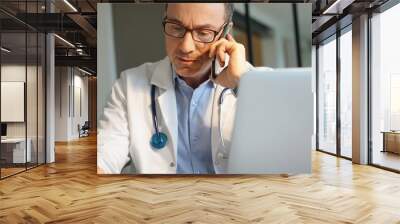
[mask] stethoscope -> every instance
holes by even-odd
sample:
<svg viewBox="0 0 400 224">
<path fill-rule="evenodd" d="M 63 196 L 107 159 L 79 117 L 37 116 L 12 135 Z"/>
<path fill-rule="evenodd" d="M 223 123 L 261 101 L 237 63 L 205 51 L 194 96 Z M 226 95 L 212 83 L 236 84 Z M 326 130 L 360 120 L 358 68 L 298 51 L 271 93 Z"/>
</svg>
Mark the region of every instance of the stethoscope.
<svg viewBox="0 0 400 224">
<path fill-rule="evenodd" d="M 155 96 L 156 87 L 155 85 L 151 85 L 151 106 L 153 125 L 155 132 L 152 136 L 150 141 L 150 145 L 152 146 L 154 150 L 159 150 L 165 147 L 168 141 L 168 139 L 167 135 L 159 130 L 159 125 L 157 117 L 156 107 Z M 223 102 L 223 98 L 224 94 L 230 88 L 224 88 L 221 92 L 218 102 L 219 106 L 218 115 L 219 113 L 219 125 L 218 125 L 221 142 L 223 147 L 225 147 L 224 141 L 223 140 L 221 126 L 222 128 L 221 119 L 221 106 Z"/>
</svg>

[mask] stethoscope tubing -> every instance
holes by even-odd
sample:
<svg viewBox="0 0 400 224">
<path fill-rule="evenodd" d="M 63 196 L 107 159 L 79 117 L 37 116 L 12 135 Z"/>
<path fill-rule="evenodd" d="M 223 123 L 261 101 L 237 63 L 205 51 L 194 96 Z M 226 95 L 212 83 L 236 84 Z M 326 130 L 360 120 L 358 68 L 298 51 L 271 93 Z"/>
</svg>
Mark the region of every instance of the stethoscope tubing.
<svg viewBox="0 0 400 224">
<path fill-rule="evenodd" d="M 155 95 L 156 87 L 155 85 L 151 85 L 151 106 L 153 125 L 155 133 L 159 138 L 160 136 L 159 125 L 158 121 L 156 108 Z M 222 121 L 221 113 L 221 109 L 223 101 L 223 97 L 226 91 L 230 89 L 228 88 L 224 88 L 221 92 L 221 93 L 218 100 L 218 107 L 219 105 L 218 112 L 219 120 L 218 125 L 219 133 L 221 141 L 223 147 L 225 147 L 225 144 L 223 139 L 222 132 L 221 127 L 222 129 L 221 119 Z M 160 133 L 163 135 L 165 135 L 166 134 Z"/>
<path fill-rule="evenodd" d="M 159 133 L 158 124 L 156 108 L 155 99 L 155 95 L 156 87 L 157 86 L 153 85 L 151 87 L 151 109 L 152 113 L 153 125 L 155 132 L 158 136 Z"/>
</svg>

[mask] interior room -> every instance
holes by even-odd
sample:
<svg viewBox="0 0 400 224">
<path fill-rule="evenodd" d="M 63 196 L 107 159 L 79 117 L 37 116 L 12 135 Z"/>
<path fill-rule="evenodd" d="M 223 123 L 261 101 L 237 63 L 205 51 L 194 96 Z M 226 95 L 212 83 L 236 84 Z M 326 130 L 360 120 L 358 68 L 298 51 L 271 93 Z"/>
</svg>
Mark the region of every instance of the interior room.
<svg viewBox="0 0 400 224">
<path fill-rule="evenodd" d="M 1 134 L 2 138 L 1 142 L 1 178 L 5 177 L 30 169 L 39 165 L 44 164 L 45 160 L 45 96 L 45 75 L 44 71 L 45 63 L 45 38 L 44 34 L 40 33 L 32 27 L 27 28 L 23 30 L 17 30 L 24 26 L 19 24 L 14 31 L 2 32 L 1 37 L 2 50 L 1 55 Z M 7 20 L 7 15 L 2 14 L 2 19 Z"/>
<path fill-rule="evenodd" d="M 400 223 L 400 215 L 400 130 L 400 67 L 397 54 L 400 50 L 400 34 L 396 26 L 400 18 L 400 2 L 395 0 L 299 0 L 285 1 L 287 13 L 281 14 L 261 3 L 283 3 L 278 0 L 235 3 L 234 22 L 241 23 L 232 34 L 247 46 L 246 58 L 256 64 L 269 64 L 271 68 L 292 67 L 312 67 L 314 101 L 314 129 L 311 152 L 312 170 L 311 174 L 247 175 L 102 175 L 96 173 L 98 119 L 101 115 L 104 101 L 121 71 L 138 63 L 126 54 L 142 46 L 131 45 L 124 47 L 117 44 L 128 42 L 134 33 L 127 22 L 142 23 L 142 20 L 131 20 L 136 15 L 128 9 L 143 2 L 140 7 L 149 7 L 153 1 L 123 0 L 56 0 L 1 0 L 0 5 L 0 112 L 1 133 L 0 156 L 0 223 L 116 223 L 371 223 Z M 126 29 L 126 35 L 113 38 L 114 30 L 100 29 L 99 23 L 112 23 L 114 29 Z M 118 50 L 97 51 L 98 44 L 110 44 Z M 117 57 L 123 58 L 113 67 L 104 67 L 104 60 L 113 60 Z M 301 9 L 305 4 L 312 9 L 312 15 L 301 15 Z M 310 30 L 298 30 L 299 24 L 309 22 Z M 311 31 L 312 39 L 301 42 Z M 163 43 L 148 47 L 163 48 Z M 98 71 L 105 71 L 108 76 L 100 76 Z M 274 52 L 278 57 L 271 56 L 268 52 Z M 266 17 L 270 23 L 262 23 Z M 98 12 L 107 17 L 98 17 Z"/>
</svg>

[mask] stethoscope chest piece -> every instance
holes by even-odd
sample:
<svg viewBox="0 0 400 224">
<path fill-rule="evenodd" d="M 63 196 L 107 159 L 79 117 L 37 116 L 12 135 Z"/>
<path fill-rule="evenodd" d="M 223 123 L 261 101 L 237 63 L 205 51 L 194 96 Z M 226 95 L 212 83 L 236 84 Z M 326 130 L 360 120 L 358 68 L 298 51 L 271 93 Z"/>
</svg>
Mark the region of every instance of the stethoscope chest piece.
<svg viewBox="0 0 400 224">
<path fill-rule="evenodd" d="M 159 133 L 155 133 L 152 135 L 150 143 L 152 147 L 156 150 L 159 150 L 166 146 L 167 142 L 168 142 L 168 138 L 166 134 L 162 132 L 157 132 Z"/>
<path fill-rule="evenodd" d="M 168 142 L 168 138 L 166 134 L 160 131 L 159 130 L 158 122 L 157 117 L 155 101 L 155 85 L 152 85 L 151 88 L 151 108 L 152 112 L 153 124 L 155 132 L 152 136 L 150 140 L 150 144 L 153 148 L 155 150 L 159 150 L 166 146 L 167 142 Z"/>
</svg>

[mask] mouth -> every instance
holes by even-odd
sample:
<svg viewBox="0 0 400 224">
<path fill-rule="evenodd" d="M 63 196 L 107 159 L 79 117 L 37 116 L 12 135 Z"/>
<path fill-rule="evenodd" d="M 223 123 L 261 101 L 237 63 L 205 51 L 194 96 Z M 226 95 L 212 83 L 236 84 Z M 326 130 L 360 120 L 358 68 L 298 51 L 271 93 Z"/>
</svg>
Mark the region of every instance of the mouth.
<svg viewBox="0 0 400 224">
<path fill-rule="evenodd" d="M 188 58 L 180 57 L 178 56 L 177 58 L 180 63 L 189 64 L 193 63 L 198 60 Z"/>
</svg>

